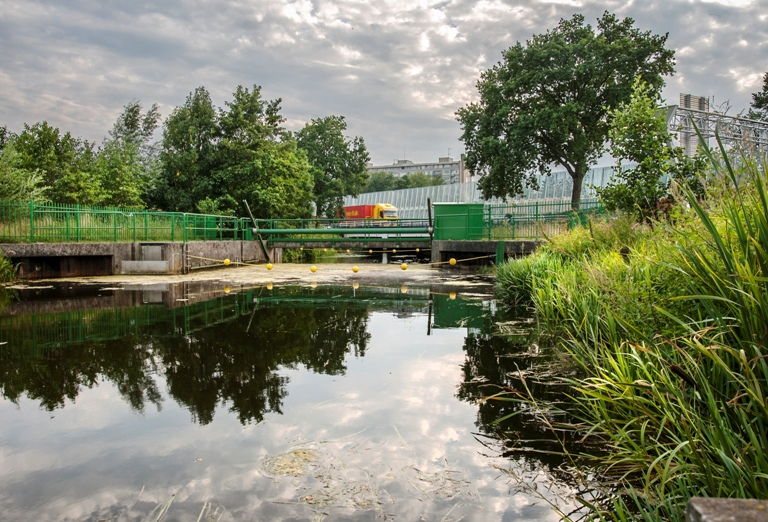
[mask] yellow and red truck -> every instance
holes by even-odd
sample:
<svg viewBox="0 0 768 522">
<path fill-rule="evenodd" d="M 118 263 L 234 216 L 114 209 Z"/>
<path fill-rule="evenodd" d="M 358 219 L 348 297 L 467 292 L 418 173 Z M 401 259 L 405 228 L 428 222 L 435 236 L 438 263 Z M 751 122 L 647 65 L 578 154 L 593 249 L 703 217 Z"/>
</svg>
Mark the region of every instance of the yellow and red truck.
<svg viewBox="0 0 768 522">
<path fill-rule="evenodd" d="M 345 217 L 349 219 L 359 220 L 370 219 L 397 220 L 398 216 L 397 208 L 390 204 L 386 203 L 378 203 L 374 205 L 364 205 L 348 206 L 344 207 Z"/>
</svg>

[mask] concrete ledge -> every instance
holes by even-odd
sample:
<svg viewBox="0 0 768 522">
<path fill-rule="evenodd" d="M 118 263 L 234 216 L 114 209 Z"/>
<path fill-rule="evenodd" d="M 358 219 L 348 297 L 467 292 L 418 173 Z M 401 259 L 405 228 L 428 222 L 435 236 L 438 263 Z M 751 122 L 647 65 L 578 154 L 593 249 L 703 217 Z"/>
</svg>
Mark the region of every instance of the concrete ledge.
<svg viewBox="0 0 768 522">
<path fill-rule="evenodd" d="M 768 522 L 768 501 L 744 499 L 710 498 L 693 497 L 689 500 L 686 510 L 686 522 Z"/>
<path fill-rule="evenodd" d="M 140 274 L 144 275 L 151 274 L 170 274 L 170 265 L 168 261 L 130 261 L 124 260 L 121 264 L 121 274 L 125 275 L 136 274 Z"/>
</svg>

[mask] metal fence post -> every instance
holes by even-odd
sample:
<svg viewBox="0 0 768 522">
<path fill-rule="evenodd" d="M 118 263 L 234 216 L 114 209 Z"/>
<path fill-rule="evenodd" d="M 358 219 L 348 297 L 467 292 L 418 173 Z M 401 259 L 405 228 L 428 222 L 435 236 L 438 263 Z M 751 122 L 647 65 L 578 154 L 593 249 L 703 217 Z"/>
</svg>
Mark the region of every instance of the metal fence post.
<svg viewBox="0 0 768 522">
<path fill-rule="evenodd" d="M 79 242 L 81 238 L 80 219 L 80 205 L 78 204 L 79 205 L 75 205 L 75 213 L 76 221 L 75 219 L 76 235 L 76 242 Z"/>
<path fill-rule="evenodd" d="M 133 241 L 135 244 L 136 240 L 136 213 L 134 212 L 132 216 L 133 237 Z"/>
<path fill-rule="evenodd" d="M 117 243 L 117 212 L 113 212 L 113 241 Z"/>
<path fill-rule="evenodd" d="M 30 213 L 30 243 L 34 243 L 34 202 L 30 201 L 29 205 Z"/>
<path fill-rule="evenodd" d="M 187 226 L 187 215 L 185 212 L 183 215 L 183 242 L 187 244 L 188 239 Z"/>
</svg>

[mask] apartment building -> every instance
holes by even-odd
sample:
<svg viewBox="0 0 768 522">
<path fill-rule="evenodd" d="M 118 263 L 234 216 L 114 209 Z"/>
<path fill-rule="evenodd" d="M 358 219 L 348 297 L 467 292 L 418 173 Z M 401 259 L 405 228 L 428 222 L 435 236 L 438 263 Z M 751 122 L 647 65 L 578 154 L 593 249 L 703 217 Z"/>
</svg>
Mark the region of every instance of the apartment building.
<svg viewBox="0 0 768 522">
<path fill-rule="evenodd" d="M 376 166 L 371 164 L 367 167 L 369 172 L 387 172 L 392 174 L 398 178 L 414 173 L 419 172 L 436 177 L 441 177 L 446 184 L 463 183 L 471 180 L 470 178 L 471 174 L 466 168 L 463 158 L 456 160 L 450 157 L 439 157 L 437 162 L 419 163 L 415 163 L 407 159 L 397 160 L 391 165 L 378 165 Z"/>
</svg>

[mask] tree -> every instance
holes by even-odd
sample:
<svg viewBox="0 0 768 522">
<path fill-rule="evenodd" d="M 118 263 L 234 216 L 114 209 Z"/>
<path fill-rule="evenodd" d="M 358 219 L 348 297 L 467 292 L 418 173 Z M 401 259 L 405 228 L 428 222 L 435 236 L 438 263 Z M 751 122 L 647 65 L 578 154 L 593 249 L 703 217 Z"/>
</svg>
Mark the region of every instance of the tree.
<svg viewBox="0 0 768 522">
<path fill-rule="evenodd" d="M 12 143 L 6 143 L 0 151 L 0 201 L 4 202 L 27 201 L 40 201 L 45 200 L 46 188 L 42 186 L 42 177 L 36 169 L 32 170 L 18 167 L 19 162 L 17 153 Z"/>
<path fill-rule="evenodd" d="M 399 189 L 416 188 L 430 186 L 441 186 L 446 184 L 441 176 L 434 176 L 426 174 L 422 172 L 414 172 L 416 173 L 405 175 L 403 176 L 396 181 L 396 188 Z"/>
<path fill-rule="evenodd" d="M 29 126 L 25 124 L 22 132 L 12 140 L 14 148 L 18 155 L 16 167 L 29 171 L 37 171 L 42 178 L 42 185 L 48 187 L 47 197 L 52 201 L 59 203 L 90 204 L 100 204 L 103 194 L 99 181 L 93 174 L 95 154 L 92 143 L 72 137 L 69 132 L 61 135 L 59 129 L 51 126 L 46 121 Z"/>
<path fill-rule="evenodd" d="M 332 116 L 314 119 L 295 135 L 299 147 L 305 151 L 312 168 L 314 183 L 314 194 L 316 205 L 316 212 L 318 216 L 334 217 L 343 206 L 343 196 L 348 195 L 357 196 L 365 186 L 368 176 L 366 165 L 370 159 L 363 138 L 359 136 L 351 139 L 344 136 L 347 126 L 344 116 Z"/>
<path fill-rule="evenodd" d="M 392 173 L 379 171 L 369 173 L 368 182 L 361 192 L 363 193 L 378 192 L 392 190 L 396 189 L 396 182 L 397 180 Z"/>
<path fill-rule="evenodd" d="M 659 108 L 663 103 L 657 92 L 642 81 L 636 80 L 630 100 L 609 113 L 612 122 L 609 133 L 611 155 L 617 159 L 614 177 L 605 188 L 596 188 L 597 196 L 607 209 L 636 213 L 639 222 L 658 217 L 659 212 L 665 210 L 664 200 L 671 201 L 670 184 L 674 180 L 701 194 L 703 187 L 700 181 L 700 173 L 704 167 L 703 157 L 689 158 L 682 147 L 673 147 L 665 116 Z M 637 164 L 629 169 L 623 165 L 623 159 Z"/>
<path fill-rule="evenodd" d="M 609 111 L 629 100 L 634 80 L 638 77 L 658 92 L 663 84 L 662 75 L 674 73 L 674 51 L 664 48 L 667 38 L 635 29 L 631 17 L 620 20 L 606 11 L 597 22 L 597 31 L 585 24 L 583 15 L 577 14 L 570 20 L 562 19 L 556 28 L 544 34 L 535 36 L 524 45 L 519 42 L 504 52 L 502 61 L 482 75 L 477 84 L 481 100 L 459 110 L 456 115 L 462 126 L 468 169 L 483 175 L 479 183 L 484 197 L 511 197 L 523 193 L 524 184 L 535 187 L 535 170 L 548 175 L 553 164 L 562 165 L 573 179 L 572 204 L 576 208 L 581 197 L 583 180 L 590 165 L 603 153 L 609 126 Z"/>
<path fill-rule="evenodd" d="M 761 92 L 753 93 L 752 95 L 753 99 L 749 113 L 749 117 L 753 119 L 760 119 L 768 121 L 768 72 L 766 72 L 763 79 L 763 87 Z"/>
</svg>

